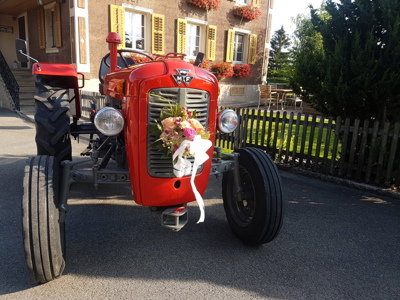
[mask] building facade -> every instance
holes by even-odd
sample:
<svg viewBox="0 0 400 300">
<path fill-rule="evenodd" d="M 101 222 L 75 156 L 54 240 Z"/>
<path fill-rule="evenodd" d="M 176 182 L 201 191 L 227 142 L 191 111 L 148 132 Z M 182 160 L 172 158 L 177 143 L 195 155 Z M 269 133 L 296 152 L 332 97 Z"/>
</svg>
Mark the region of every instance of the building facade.
<svg viewBox="0 0 400 300">
<path fill-rule="evenodd" d="M 109 31 L 118 32 L 122 40 L 121 48 L 125 48 L 157 55 L 164 55 L 171 52 L 185 53 L 187 60 L 193 60 L 198 52 L 205 52 L 205 61 L 209 66 L 225 62 L 238 66 L 249 65 L 251 69 L 250 75 L 244 77 L 234 76 L 220 79 L 220 105 L 230 105 L 249 106 L 258 102 L 258 85 L 265 81 L 267 69 L 273 0 L 207 0 L 212 5 L 217 4 L 218 9 L 200 7 L 203 0 L 81 0 L 4 0 L 0 9 L 0 49 L 10 68 L 30 68 L 29 64 L 21 66 L 16 60 L 15 47 L 15 38 L 27 39 L 29 55 L 42 62 L 69 63 L 76 65 L 77 69 L 85 75 L 85 89 L 98 91 L 98 71 L 101 59 L 108 51 L 108 45 L 105 40 Z M 258 18 L 251 20 L 251 12 L 241 12 L 246 5 L 251 5 L 251 10 L 260 13 Z M 248 75 L 244 71 L 241 76 Z"/>
</svg>

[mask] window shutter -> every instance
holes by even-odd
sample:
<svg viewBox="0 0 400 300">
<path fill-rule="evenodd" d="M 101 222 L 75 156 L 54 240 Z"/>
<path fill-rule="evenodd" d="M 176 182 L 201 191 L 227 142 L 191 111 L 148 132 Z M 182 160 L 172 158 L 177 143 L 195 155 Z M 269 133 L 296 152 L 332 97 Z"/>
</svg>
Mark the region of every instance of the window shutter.
<svg viewBox="0 0 400 300">
<path fill-rule="evenodd" d="M 176 49 L 177 53 L 186 53 L 187 41 L 187 21 L 184 19 L 177 18 L 177 35 L 176 39 L 177 41 L 177 45 Z"/>
<path fill-rule="evenodd" d="M 252 3 L 254 7 L 260 7 L 261 3 L 261 0 L 253 0 Z"/>
<path fill-rule="evenodd" d="M 231 29 L 228 29 L 227 43 L 226 54 L 226 62 L 232 62 L 234 57 L 234 49 L 235 35 L 235 31 Z"/>
<path fill-rule="evenodd" d="M 118 45 L 118 49 L 121 49 L 125 47 L 125 40 L 124 19 L 124 15 L 125 11 L 124 7 L 119 6 L 115 5 L 110 5 L 110 32 L 114 32 L 118 33 L 121 39 L 121 44 Z"/>
<path fill-rule="evenodd" d="M 164 19 L 165 19 L 164 15 L 154 14 L 152 16 L 152 52 L 155 54 L 163 55 L 164 53 Z"/>
<path fill-rule="evenodd" d="M 249 52 L 248 59 L 248 64 L 254 64 L 256 60 L 257 56 L 256 49 L 257 51 L 257 35 L 255 34 L 251 34 L 250 37 L 249 45 L 249 49 L 248 54 Z"/>
<path fill-rule="evenodd" d="M 45 49 L 46 47 L 45 30 L 44 11 L 43 9 L 39 9 L 38 12 L 38 35 L 39 45 L 40 49 Z"/>
<path fill-rule="evenodd" d="M 54 8 L 54 23 L 55 29 L 54 27 L 55 43 L 56 47 L 58 48 L 62 47 L 62 41 L 61 22 L 60 5 L 61 4 L 57 3 Z"/>
<path fill-rule="evenodd" d="M 206 59 L 211 60 L 215 60 L 216 54 L 216 37 L 217 27 L 212 25 L 208 25 L 207 27 L 206 42 Z"/>
</svg>

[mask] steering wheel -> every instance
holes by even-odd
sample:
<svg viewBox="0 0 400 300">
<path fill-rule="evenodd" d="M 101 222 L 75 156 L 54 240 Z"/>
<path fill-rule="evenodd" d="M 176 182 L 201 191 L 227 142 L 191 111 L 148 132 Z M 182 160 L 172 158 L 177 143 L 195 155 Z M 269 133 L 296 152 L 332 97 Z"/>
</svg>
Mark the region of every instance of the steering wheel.
<svg viewBox="0 0 400 300">
<path fill-rule="evenodd" d="M 146 57 L 153 61 L 154 59 L 153 57 L 146 53 L 141 52 L 136 50 L 123 49 L 121 50 L 117 50 L 117 54 L 118 53 L 121 60 L 125 66 L 127 68 L 132 65 L 134 65 L 131 63 L 127 63 L 129 62 L 125 59 L 128 57 L 125 57 L 121 54 L 126 53 L 132 53 L 141 55 Z M 110 62 L 109 56 L 110 58 L 110 53 L 109 53 L 103 57 L 104 64 L 109 68 L 110 68 L 110 65 L 109 60 Z M 118 59 L 117 63 L 117 65 L 119 61 Z"/>
</svg>

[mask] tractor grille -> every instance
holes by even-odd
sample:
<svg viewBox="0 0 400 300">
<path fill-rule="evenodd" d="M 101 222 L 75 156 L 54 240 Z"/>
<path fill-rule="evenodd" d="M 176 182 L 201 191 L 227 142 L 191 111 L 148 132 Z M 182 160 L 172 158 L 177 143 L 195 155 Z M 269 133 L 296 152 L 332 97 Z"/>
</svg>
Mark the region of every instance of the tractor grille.
<svg viewBox="0 0 400 300">
<path fill-rule="evenodd" d="M 171 105 L 180 104 L 181 107 L 185 107 L 191 112 L 196 110 L 198 115 L 197 119 L 206 129 L 208 126 L 209 98 L 209 94 L 207 91 L 188 88 L 161 88 L 150 90 L 148 98 L 148 125 L 152 127 L 156 126 L 156 119 L 160 124 L 160 112 Z M 151 146 L 155 141 L 159 139 L 159 132 L 154 132 L 150 130 L 148 132 L 148 139 L 149 143 L 148 148 L 148 155 L 147 159 L 148 163 L 148 171 L 151 176 L 156 177 L 174 177 L 172 166 L 172 158 L 161 158 L 162 154 Z M 202 167 L 200 167 L 197 172 L 201 171 Z"/>
</svg>

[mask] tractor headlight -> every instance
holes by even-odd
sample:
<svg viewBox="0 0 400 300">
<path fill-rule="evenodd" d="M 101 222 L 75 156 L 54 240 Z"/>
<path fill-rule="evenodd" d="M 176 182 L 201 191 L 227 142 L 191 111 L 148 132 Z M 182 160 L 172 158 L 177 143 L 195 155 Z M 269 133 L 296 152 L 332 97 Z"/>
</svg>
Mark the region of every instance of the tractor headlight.
<svg viewBox="0 0 400 300">
<path fill-rule="evenodd" d="M 232 133 L 236 128 L 238 124 L 238 117 L 235 111 L 228 109 L 222 111 L 218 113 L 217 120 L 217 122 L 218 130 L 224 133 Z"/>
<path fill-rule="evenodd" d="M 116 135 L 120 133 L 124 127 L 124 119 L 121 113 L 117 110 L 113 108 L 109 107 L 105 107 L 96 113 L 94 120 L 94 124 L 97 129 L 103 134 L 107 136 L 112 136 Z"/>
</svg>

